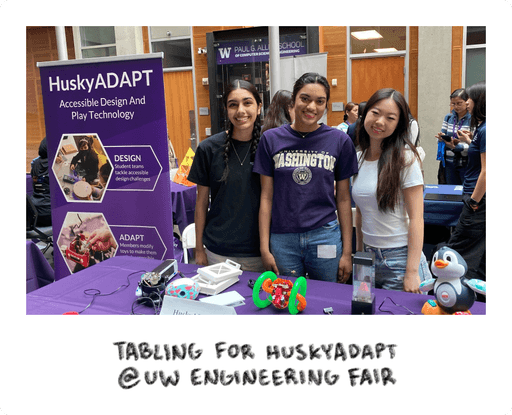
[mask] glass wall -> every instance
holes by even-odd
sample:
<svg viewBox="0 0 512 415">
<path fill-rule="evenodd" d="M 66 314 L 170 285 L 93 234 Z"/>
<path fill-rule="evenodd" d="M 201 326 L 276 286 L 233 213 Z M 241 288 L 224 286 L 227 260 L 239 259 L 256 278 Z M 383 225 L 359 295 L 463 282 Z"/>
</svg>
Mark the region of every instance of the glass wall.
<svg viewBox="0 0 512 415">
<path fill-rule="evenodd" d="M 80 36 L 81 54 L 83 58 L 90 58 L 112 56 L 116 56 L 116 43 L 115 30 L 113 26 L 90 26 L 86 27 L 82 26 L 79 28 L 80 32 Z"/>
<path fill-rule="evenodd" d="M 166 27 L 156 26 L 150 26 L 150 33 L 151 52 L 164 52 L 163 65 L 164 69 L 172 69 L 183 68 L 192 69 L 191 35 L 191 28 L 188 26 L 170 26 Z"/>
<path fill-rule="evenodd" d="M 465 84 L 466 88 L 478 82 L 486 80 L 486 26 L 468 26 L 466 33 L 466 61 Z"/>
</svg>

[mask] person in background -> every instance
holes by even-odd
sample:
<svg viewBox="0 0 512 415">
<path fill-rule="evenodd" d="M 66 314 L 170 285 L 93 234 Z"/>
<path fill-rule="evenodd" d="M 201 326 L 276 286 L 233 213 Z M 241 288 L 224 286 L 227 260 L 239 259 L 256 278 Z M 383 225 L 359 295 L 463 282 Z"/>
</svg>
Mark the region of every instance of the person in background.
<svg viewBox="0 0 512 415">
<path fill-rule="evenodd" d="M 31 172 L 33 192 L 31 196 L 31 199 L 36 208 L 38 215 L 37 226 L 51 226 L 52 222 L 51 213 L 51 204 L 49 180 L 47 144 L 46 136 L 40 143 L 38 152 L 39 156 L 31 161 Z"/>
<path fill-rule="evenodd" d="M 421 163 L 422 174 L 424 178 L 423 162 L 425 158 L 425 153 L 424 149 L 420 146 L 420 129 L 418 121 L 415 119 L 411 113 L 409 113 L 409 141 L 414 144 L 419 155 Z"/>
<path fill-rule="evenodd" d="M 356 121 L 348 126 L 347 133 L 351 138 L 355 145 L 357 146 L 356 141 L 356 130 L 358 125 L 360 121 L 360 119 L 366 105 L 366 101 L 364 101 L 359 103 L 358 108 L 358 117 Z"/>
<path fill-rule="evenodd" d="M 275 94 L 269 107 L 261 130 L 262 133 L 269 129 L 278 127 L 284 124 L 292 124 L 294 118 L 293 114 L 292 95 L 290 91 L 284 90 L 278 90 Z"/>
<path fill-rule="evenodd" d="M 358 118 L 358 111 L 359 107 L 357 103 L 350 102 L 345 106 L 344 115 L 344 122 L 338 125 L 336 128 L 341 130 L 346 133 L 348 129 L 348 128 L 351 124 L 355 123 Z"/>
<path fill-rule="evenodd" d="M 471 115 L 467 110 L 466 102 L 469 97 L 464 89 L 456 89 L 450 96 L 450 104 L 452 111 L 445 116 L 440 133 L 435 136 L 438 140 L 438 145 L 437 160 L 440 160 L 438 175 L 438 180 L 439 184 L 447 184 L 462 185 L 468 161 L 468 144 L 458 139 L 457 132 L 461 130 L 469 131 L 471 120 Z M 451 139 L 448 141 L 442 138 L 443 134 L 447 136 Z"/>
<path fill-rule="evenodd" d="M 330 93 L 329 83 L 324 77 L 316 73 L 305 73 L 295 83 L 292 95 L 295 117 L 294 123 L 268 130 L 263 134 L 255 159 L 254 172 L 261 174 L 261 197 L 259 221 L 260 231 L 260 249 L 265 269 L 273 271 L 277 274 L 291 277 L 308 276 L 312 279 L 334 282 L 346 282 L 352 270 L 352 221 L 349 182 L 351 176 L 358 171 L 354 146 L 349 136 L 337 129 L 318 123 L 326 111 Z M 333 182 L 336 187 L 336 197 L 333 190 Z"/>
<path fill-rule="evenodd" d="M 409 120 L 410 124 L 409 127 L 410 133 L 409 140 L 417 147 L 419 147 L 420 139 L 420 133 L 419 124 L 417 120 L 415 119 L 411 113 L 409 113 Z"/>
<path fill-rule="evenodd" d="M 410 138 L 410 113 L 408 105 L 401 93 L 393 89 L 387 88 L 379 90 L 369 99 L 361 118 L 357 133 L 359 145 L 358 150 L 359 173 L 353 178 L 352 196 L 356 205 L 356 250 L 375 253 L 375 284 L 377 288 L 419 293 L 420 282 L 431 277 L 423 250 L 423 179 L 420 156 Z"/>
<path fill-rule="evenodd" d="M 468 164 L 464 178 L 463 191 L 463 209 L 457 225 L 449 240 L 447 245 L 457 251 L 467 262 L 468 268 L 466 278 L 471 279 L 476 278 L 486 280 L 486 86 L 485 82 L 478 82 L 467 89 L 468 101 L 468 110 L 471 115 L 471 128 L 475 128 L 472 141 L 469 133 L 462 130 L 457 131 L 460 142 L 469 143 L 468 156 Z"/>
<path fill-rule="evenodd" d="M 227 129 L 204 140 L 198 146 L 189 175 L 188 180 L 197 184 L 197 196 L 195 212 L 195 220 L 196 240 L 195 257 L 196 264 L 204 266 L 222 262 L 229 258 L 240 264 L 242 269 L 247 271 L 264 272 L 259 247 L 258 217 L 260 198 L 260 177 L 252 172 L 254 157 L 259 142 L 261 125 L 260 116 L 262 104 L 258 91 L 251 83 L 241 80 L 236 80 L 227 86 L 222 99 L 227 112 Z"/>
</svg>

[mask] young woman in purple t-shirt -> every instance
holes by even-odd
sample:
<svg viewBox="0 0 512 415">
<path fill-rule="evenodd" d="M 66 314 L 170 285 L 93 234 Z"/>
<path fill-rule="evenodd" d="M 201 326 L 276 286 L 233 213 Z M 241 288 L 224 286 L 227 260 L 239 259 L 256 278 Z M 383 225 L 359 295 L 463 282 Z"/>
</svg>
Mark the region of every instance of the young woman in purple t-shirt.
<svg viewBox="0 0 512 415">
<path fill-rule="evenodd" d="M 325 77 L 315 73 L 306 73 L 295 82 L 292 95 L 295 117 L 294 123 L 265 131 L 262 136 L 258 147 L 253 171 L 261 175 L 261 194 L 259 220 L 260 240 L 260 250 L 264 267 L 278 274 L 292 277 L 307 276 L 313 279 L 346 282 L 351 271 L 352 234 L 351 200 L 349 190 L 349 178 L 358 171 L 355 149 L 350 137 L 341 131 L 318 123 L 326 111 L 331 89 Z"/>
</svg>

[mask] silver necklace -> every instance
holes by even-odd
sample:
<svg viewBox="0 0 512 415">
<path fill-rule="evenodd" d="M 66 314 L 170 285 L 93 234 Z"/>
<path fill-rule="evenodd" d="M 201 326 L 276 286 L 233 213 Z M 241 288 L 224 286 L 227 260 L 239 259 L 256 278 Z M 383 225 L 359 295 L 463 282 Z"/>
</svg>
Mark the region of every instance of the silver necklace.
<svg viewBox="0 0 512 415">
<path fill-rule="evenodd" d="M 250 151 L 251 147 L 250 145 L 248 149 L 248 150 L 243 160 L 241 160 L 238 154 L 232 141 L 231 140 L 231 144 L 237 157 L 242 167 Z"/>
<path fill-rule="evenodd" d="M 301 132 L 296 130 L 296 131 L 303 139 L 311 132 Z"/>
</svg>

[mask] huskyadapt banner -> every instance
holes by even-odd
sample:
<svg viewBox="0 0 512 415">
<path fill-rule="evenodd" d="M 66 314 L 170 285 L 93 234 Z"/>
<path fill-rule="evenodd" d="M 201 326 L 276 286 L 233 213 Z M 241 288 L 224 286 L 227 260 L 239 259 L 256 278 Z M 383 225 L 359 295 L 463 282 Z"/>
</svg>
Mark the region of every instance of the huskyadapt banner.
<svg viewBox="0 0 512 415">
<path fill-rule="evenodd" d="M 162 63 L 162 53 L 127 56 L 37 63 L 40 70 L 49 158 L 51 169 L 50 178 L 54 243 L 55 278 L 59 279 L 116 255 L 128 255 L 161 259 L 173 259 L 173 225 L 171 205 L 170 181 Z"/>
</svg>

